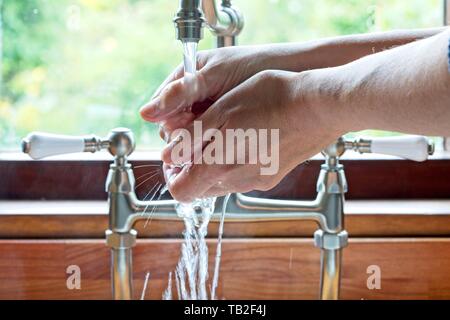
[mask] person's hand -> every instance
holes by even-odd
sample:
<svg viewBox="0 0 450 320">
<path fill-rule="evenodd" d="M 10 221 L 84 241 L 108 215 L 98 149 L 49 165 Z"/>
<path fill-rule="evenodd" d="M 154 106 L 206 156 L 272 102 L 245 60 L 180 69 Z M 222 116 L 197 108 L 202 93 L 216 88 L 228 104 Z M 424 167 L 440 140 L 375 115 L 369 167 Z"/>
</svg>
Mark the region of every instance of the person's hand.
<svg viewBox="0 0 450 320">
<path fill-rule="evenodd" d="M 317 99 L 316 88 L 311 87 L 302 74 L 280 71 L 264 71 L 254 76 L 221 97 L 203 114 L 198 119 L 202 124 L 203 134 L 210 129 L 217 129 L 223 137 L 227 137 L 226 130 L 231 129 L 256 129 L 268 129 L 268 136 L 271 137 L 270 129 L 279 129 L 279 142 L 268 140 L 268 149 L 273 161 L 277 161 L 275 152 L 280 156 L 272 175 L 262 175 L 261 169 L 266 166 L 261 163 L 261 159 L 257 159 L 256 164 L 249 164 L 249 145 L 256 142 L 261 149 L 260 140 L 256 141 L 254 137 L 238 141 L 223 141 L 222 155 L 215 149 L 216 159 L 226 159 L 231 146 L 234 153 L 234 164 L 221 164 L 193 163 L 193 155 L 197 153 L 205 156 L 210 145 L 217 140 L 194 140 L 194 123 L 189 123 L 185 129 L 175 130 L 171 143 L 162 151 L 164 170 L 169 189 L 174 198 L 182 202 L 188 202 L 196 198 L 219 196 L 232 192 L 247 192 L 253 190 L 266 190 L 275 186 L 290 170 L 303 161 L 316 154 L 344 133 L 342 122 L 335 107 L 327 103 L 322 103 L 323 99 Z M 245 150 L 244 164 L 239 164 L 237 152 Z M 180 150 L 192 150 L 180 154 Z"/>
<path fill-rule="evenodd" d="M 159 123 L 161 129 L 160 134 L 163 139 L 167 140 L 173 130 L 184 127 L 202 113 L 215 101 L 227 92 L 259 72 L 268 69 L 290 70 L 298 68 L 300 64 L 293 57 L 294 49 L 290 49 L 290 45 L 267 45 L 263 46 L 250 46 L 232 47 L 198 52 L 198 71 L 195 77 L 191 75 L 184 77 L 183 65 L 178 66 L 172 74 L 165 80 L 149 103 L 141 108 L 141 116 L 148 121 Z"/>
</svg>

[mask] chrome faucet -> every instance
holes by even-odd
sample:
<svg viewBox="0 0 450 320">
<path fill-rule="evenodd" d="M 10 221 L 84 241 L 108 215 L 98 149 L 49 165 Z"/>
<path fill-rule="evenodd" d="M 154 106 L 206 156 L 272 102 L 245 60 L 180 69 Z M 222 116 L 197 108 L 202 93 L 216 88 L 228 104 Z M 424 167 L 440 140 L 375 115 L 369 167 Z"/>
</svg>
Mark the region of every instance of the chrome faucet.
<svg viewBox="0 0 450 320">
<path fill-rule="evenodd" d="M 232 46 L 236 44 L 236 38 L 242 30 L 244 26 L 244 20 L 242 15 L 239 10 L 232 5 L 230 0 L 222 0 L 220 6 L 217 0 L 180 0 L 179 9 L 175 16 L 174 21 L 177 33 L 177 39 L 183 42 L 199 42 L 203 37 L 203 31 L 205 24 L 217 37 L 217 47 Z"/>
<path fill-rule="evenodd" d="M 346 141 L 341 138 L 322 152 L 325 157 L 317 183 L 317 198 L 312 201 L 278 200 L 255 198 L 240 194 L 233 194 L 228 202 L 224 203 L 224 198 L 218 198 L 215 212 L 211 220 L 218 220 L 221 214 L 223 205 L 226 205 L 226 221 L 250 221 L 311 220 L 316 222 L 319 228 L 314 234 L 314 243 L 321 251 L 321 266 L 320 299 L 339 299 L 342 250 L 348 243 L 348 235 L 344 227 L 344 204 L 347 185 L 343 165 L 338 161 L 347 149 L 364 153 L 374 152 L 393 155 L 417 161 L 425 161 L 435 150 L 425 137 L 417 136 L 403 136 L 405 137 L 384 138 L 369 140 Z M 36 160 L 53 155 L 80 152 L 95 152 L 106 149 L 114 156 L 106 181 L 106 192 L 108 192 L 109 214 L 109 228 L 106 232 L 106 243 L 111 249 L 111 271 L 113 299 L 132 299 L 133 285 L 132 249 L 136 242 L 137 233 L 133 228 L 138 221 L 149 218 L 161 220 L 179 220 L 176 211 L 177 202 L 173 200 L 140 201 L 135 194 L 135 180 L 131 165 L 127 161 L 135 147 L 134 136 L 130 130 L 123 128 L 116 128 L 104 139 L 94 136 L 73 137 L 40 133 L 31 133 L 22 142 L 22 150 Z"/>
</svg>

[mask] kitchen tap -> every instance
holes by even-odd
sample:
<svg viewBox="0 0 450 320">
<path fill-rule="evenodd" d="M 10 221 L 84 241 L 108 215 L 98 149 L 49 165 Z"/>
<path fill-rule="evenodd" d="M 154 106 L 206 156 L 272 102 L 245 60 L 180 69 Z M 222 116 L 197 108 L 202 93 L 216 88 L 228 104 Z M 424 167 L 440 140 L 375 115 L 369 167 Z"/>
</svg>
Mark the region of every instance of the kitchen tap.
<svg viewBox="0 0 450 320">
<path fill-rule="evenodd" d="M 217 37 L 217 47 L 232 46 L 236 44 L 236 38 L 242 30 L 244 26 L 244 20 L 242 15 L 239 10 L 232 5 L 230 0 L 222 0 L 220 6 L 217 0 L 180 0 L 179 8 L 175 16 L 174 21 L 176 27 L 177 39 L 183 42 L 199 42 L 203 37 L 203 31 L 205 24 Z"/>
<path fill-rule="evenodd" d="M 317 197 L 312 201 L 280 200 L 256 198 L 241 194 L 232 194 L 229 201 L 225 203 L 223 198 L 218 198 L 212 220 L 219 220 L 223 206 L 226 205 L 226 220 L 238 222 L 250 221 L 311 220 L 317 223 L 318 229 L 314 234 L 314 243 L 321 251 L 321 266 L 320 299 L 339 299 L 342 250 L 348 243 L 348 234 L 344 227 L 344 204 L 347 185 L 343 165 L 338 161 L 347 149 L 363 153 L 375 152 L 397 156 L 416 161 L 425 161 L 435 150 L 425 137 L 417 136 L 402 136 L 398 137 L 347 141 L 341 138 L 322 152 L 325 157 L 325 162 L 322 166 L 317 183 Z M 176 210 L 177 202 L 173 200 L 140 201 L 135 192 L 135 180 L 132 167 L 128 160 L 135 148 L 135 140 L 131 130 L 124 128 L 118 128 L 111 131 L 107 137 L 103 139 L 93 135 L 76 137 L 41 133 L 31 133 L 22 142 L 22 150 L 36 160 L 55 155 L 80 152 L 95 152 L 106 149 L 113 155 L 114 159 L 110 167 L 106 181 L 106 191 L 108 195 L 109 219 L 109 227 L 106 231 L 106 243 L 111 249 L 111 269 L 113 299 L 132 299 L 133 285 L 132 250 L 136 243 L 137 233 L 133 228 L 138 221 L 149 218 L 161 220 L 179 220 Z"/>
</svg>

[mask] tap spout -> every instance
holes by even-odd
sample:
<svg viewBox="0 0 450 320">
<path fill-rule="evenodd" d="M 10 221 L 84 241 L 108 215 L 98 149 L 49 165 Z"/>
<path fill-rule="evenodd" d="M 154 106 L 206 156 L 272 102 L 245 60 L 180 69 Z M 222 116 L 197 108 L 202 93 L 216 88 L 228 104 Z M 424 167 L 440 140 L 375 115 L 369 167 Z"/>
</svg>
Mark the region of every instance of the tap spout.
<svg viewBox="0 0 450 320">
<path fill-rule="evenodd" d="M 194 42 L 198 43 L 203 37 L 203 30 L 205 23 L 205 19 L 201 7 L 201 0 L 180 0 L 179 8 L 175 16 L 174 21 L 176 28 L 176 38 L 184 43 L 189 42 Z"/>
<path fill-rule="evenodd" d="M 180 0 L 179 8 L 174 19 L 177 35 L 177 39 L 183 42 L 199 42 L 203 37 L 203 29 L 205 25 L 217 36 L 217 41 L 218 47 L 231 46 L 236 44 L 236 38 L 240 33 L 244 26 L 244 18 L 240 11 L 232 5 L 230 0 L 222 0 L 220 6 L 217 0 Z"/>
</svg>

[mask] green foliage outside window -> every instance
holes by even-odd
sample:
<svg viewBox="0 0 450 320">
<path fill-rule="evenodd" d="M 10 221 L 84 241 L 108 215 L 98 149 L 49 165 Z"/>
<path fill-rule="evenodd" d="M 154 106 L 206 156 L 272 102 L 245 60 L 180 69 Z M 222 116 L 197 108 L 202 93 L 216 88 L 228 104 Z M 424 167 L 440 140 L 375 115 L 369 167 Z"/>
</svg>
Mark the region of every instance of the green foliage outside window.
<svg viewBox="0 0 450 320">
<path fill-rule="evenodd" d="M 130 127 L 136 134 L 140 148 L 156 148 L 161 146 L 156 126 L 142 121 L 138 114 L 139 107 L 148 100 L 162 81 L 182 59 L 181 45 L 175 40 L 172 18 L 179 4 L 176 0 L 0 0 L 1 19 L 0 138 L 0 149 L 17 149 L 21 138 L 29 132 L 36 130 L 70 134 L 82 134 L 93 133 L 104 136 L 111 128 L 119 126 Z M 239 40 L 239 44 L 252 44 L 301 41 L 338 35 L 404 28 L 434 27 L 442 24 L 442 0 L 234 0 L 235 4 L 240 7 L 246 19 L 246 26 Z M 205 31 L 206 37 L 200 47 L 204 49 L 213 47 L 214 39 Z"/>
</svg>

